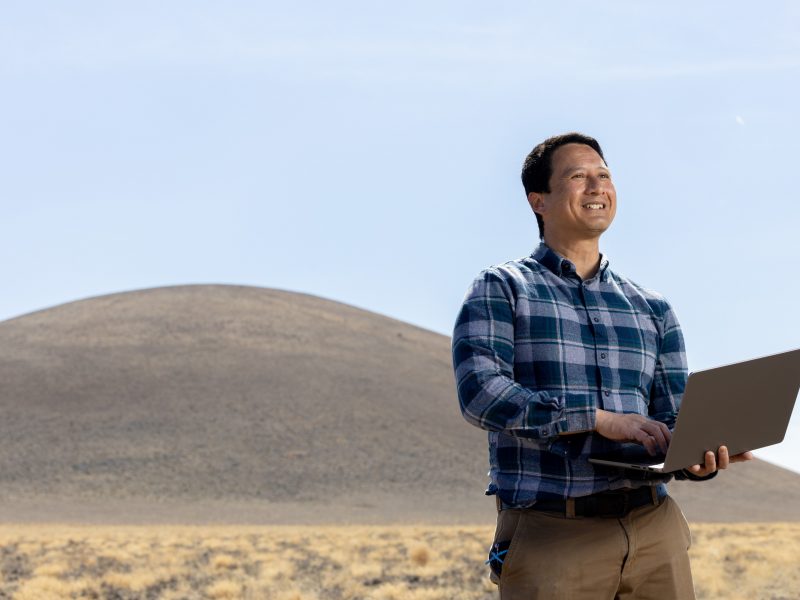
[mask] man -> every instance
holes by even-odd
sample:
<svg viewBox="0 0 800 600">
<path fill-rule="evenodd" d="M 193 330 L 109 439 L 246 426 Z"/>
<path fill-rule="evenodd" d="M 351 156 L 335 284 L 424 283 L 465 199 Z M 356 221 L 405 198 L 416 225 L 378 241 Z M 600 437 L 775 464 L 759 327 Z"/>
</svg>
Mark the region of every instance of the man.
<svg viewBox="0 0 800 600">
<path fill-rule="evenodd" d="M 694 599 L 688 556 L 690 533 L 682 513 L 665 489 L 671 477 L 591 465 L 589 456 L 644 449 L 652 455 L 666 452 L 687 378 L 684 342 L 676 316 L 666 299 L 613 271 L 599 249 L 599 239 L 614 219 L 618 203 L 611 175 L 597 140 L 574 133 L 553 137 L 536 146 L 523 163 L 522 179 L 529 204 L 535 213 L 542 242 L 531 256 L 486 269 L 472 282 L 457 320 L 453 338 L 453 358 L 462 413 L 470 423 L 489 431 L 490 483 L 487 493 L 497 495 L 498 523 L 489 563 L 502 600 L 553 598 L 613 599 L 617 598 Z M 733 462 L 751 459 L 750 453 L 729 457 L 725 446 L 705 456 L 705 462 L 675 475 L 678 479 L 707 480 Z"/>
</svg>

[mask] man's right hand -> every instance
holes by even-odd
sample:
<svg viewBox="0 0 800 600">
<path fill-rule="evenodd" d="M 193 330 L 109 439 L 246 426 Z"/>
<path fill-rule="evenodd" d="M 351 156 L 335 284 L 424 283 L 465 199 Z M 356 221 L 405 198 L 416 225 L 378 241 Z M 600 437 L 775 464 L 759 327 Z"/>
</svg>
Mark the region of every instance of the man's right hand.
<svg viewBox="0 0 800 600">
<path fill-rule="evenodd" d="M 633 442 L 643 445 L 651 456 L 661 453 L 665 455 L 671 438 L 671 433 L 669 429 L 664 423 L 650 419 L 638 414 L 623 414 L 597 409 L 595 431 L 604 437 L 614 441 Z"/>
</svg>

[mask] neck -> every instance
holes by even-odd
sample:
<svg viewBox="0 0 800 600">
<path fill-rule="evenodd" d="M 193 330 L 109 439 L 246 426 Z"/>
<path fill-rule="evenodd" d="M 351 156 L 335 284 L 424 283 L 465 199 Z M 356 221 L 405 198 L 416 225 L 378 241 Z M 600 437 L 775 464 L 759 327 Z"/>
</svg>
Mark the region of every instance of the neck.
<svg viewBox="0 0 800 600">
<path fill-rule="evenodd" d="M 555 235 L 549 235 L 545 231 L 544 242 L 554 251 L 570 261 L 575 265 L 577 274 L 583 279 L 590 278 L 596 274 L 600 265 L 599 237 L 583 239 L 565 239 Z"/>
</svg>

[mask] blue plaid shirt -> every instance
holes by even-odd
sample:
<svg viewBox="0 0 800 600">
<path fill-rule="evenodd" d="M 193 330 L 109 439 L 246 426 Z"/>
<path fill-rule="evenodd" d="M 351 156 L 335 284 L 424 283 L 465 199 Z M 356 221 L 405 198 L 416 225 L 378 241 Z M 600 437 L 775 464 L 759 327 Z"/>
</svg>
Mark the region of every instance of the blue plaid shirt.
<svg viewBox="0 0 800 600">
<path fill-rule="evenodd" d="M 595 276 L 582 282 L 573 264 L 542 243 L 531 256 L 486 269 L 475 280 L 468 291 L 455 325 L 452 350 L 459 398 L 463 415 L 471 423 L 488 431 L 491 482 L 487 494 L 497 493 L 508 506 L 528 506 L 540 499 L 560 499 L 583 496 L 612 489 L 665 483 L 670 475 L 638 475 L 633 471 L 591 465 L 588 457 L 610 453 L 622 457 L 637 445 L 616 443 L 594 433 L 596 407 L 619 413 L 637 413 L 661 421 L 673 429 L 687 377 L 685 346 L 679 324 L 669 303 L 660 295 L 638 285 L 610 269 L 604 257 Z"/>
</svg>

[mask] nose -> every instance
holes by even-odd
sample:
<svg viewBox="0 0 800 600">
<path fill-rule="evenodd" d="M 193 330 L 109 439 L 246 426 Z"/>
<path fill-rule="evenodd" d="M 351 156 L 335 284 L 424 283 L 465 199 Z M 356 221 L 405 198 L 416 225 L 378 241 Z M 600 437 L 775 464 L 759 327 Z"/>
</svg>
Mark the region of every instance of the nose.
<svg viewBox="0 0 800 600">
<path fill-rule="evenodd" d="M 602 188 L 602 183 L 599 177 L 594 176 L 590 176 L 587 178 L 586 193 L 594 195 L 600 195 Z"/>
</svg>

